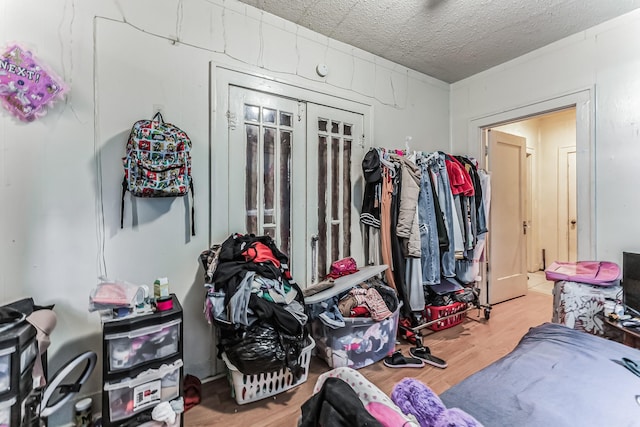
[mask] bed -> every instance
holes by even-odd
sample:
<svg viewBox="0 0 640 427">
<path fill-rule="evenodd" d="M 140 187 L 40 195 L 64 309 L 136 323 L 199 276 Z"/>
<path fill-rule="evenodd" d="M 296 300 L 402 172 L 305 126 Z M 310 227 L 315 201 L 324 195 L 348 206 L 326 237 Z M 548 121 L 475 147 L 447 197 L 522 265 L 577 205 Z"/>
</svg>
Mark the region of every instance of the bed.
<svg viewBox="0 0 640 427">
<path fill-rule="evenodd" d="M 467 412 L 488 427 L 501 426 L 640 426 L 640 377 L 617 362 L 625 358 L 636 361 L 640 373 L 640 351 L 613 341 L 572 329 L 558 324 L 546 323 L 530 329 L 512 352 L 444 392 L 440 396 L 447 408 L 457 407 Z"/>
</svg>

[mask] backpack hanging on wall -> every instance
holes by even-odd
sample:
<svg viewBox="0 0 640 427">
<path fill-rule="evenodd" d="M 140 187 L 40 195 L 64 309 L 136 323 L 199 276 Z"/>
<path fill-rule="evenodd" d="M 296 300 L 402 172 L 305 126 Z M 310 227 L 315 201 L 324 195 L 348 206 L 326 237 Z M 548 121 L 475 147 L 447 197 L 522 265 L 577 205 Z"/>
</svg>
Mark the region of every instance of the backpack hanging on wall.
<svg viewBox="0 0 640 427">
<path fill-rule="evenodd" d="M 162 116 L 159 111 L 151 120 L 140 120 L 133 124 L 126 148 L 126 154 L 123 158 L 124 170 L 124 178 L 122 184 L 121 219 L 121 228 L 123 228 L 124 204 L 125 191 L 129 191 L 135 197 L 178 197 L 187 195 L 190 191 L 193 199 L 193 183 L 191 175 L 191 141 L 185 132 L 172 124 L 164 122 Z M 191 234 L 195 236 L 194 213 L 194 207 L 192 202 L 191 211 Z"/>
</svg>

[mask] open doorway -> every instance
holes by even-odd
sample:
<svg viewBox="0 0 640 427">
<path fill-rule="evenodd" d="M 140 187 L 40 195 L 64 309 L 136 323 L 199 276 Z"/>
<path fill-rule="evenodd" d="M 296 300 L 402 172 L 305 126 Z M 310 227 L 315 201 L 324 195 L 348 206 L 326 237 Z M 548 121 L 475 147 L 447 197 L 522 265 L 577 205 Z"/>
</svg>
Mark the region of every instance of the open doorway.
<svg viewBox="0 0 640 427">
<path fill-rule="evenodd" d="M 528 278 L 528 290 L 551 294 L 553 282 L 546 282 L 543 269 L 553 261 L 577 261 L 577 231 L 576 170 L 576 107 L 565 109 L 535 116 L 519 121 L 491 128 L 491 130 L 498 131 L 526 138 L 526 152 L 524 189 L 525 203 L 523 225 L 526 243 L 526 267 Z"/>
<path fill-rule="evenodd" d="M 490 129 L 540 116 L 544 114 L 575 108 L 575 128 L 576 138 L 575 167 L 577 256 L 577 260 L 597 259 L 597 246 L 595 228 L 595 173 L 594 114 L 593 89 L 586 89 L 525 105 L 519 106 L 486 116 L 471 119 L 468 124 L 469 150 L 479 152 L 478 164 L 492 174 L 492 167 L 500 167 L 495 156 L 489 152 Z M 509 246 L 509 242 L 501 238 L 490 228 L 487 245 L 487 258 L 481 266 L 481 273 L 478 283 L 484 297 L 482 303 L 495 304 L 506 300 L 495 290 L 499 287 L 500 275 L 506 261 L 497 255 L 501 246 L 504 254 L 504 247 Z M 519 269 L 514 273 L 525 277 L 524 292 L 510 297 L 511 299 L 527 293 L 526 277 L 527 273 L 526 261 L 512 268 Z M 500 209 L 495 202 L 493 187 L 497 180 L 491 175 L 492 197 L 490 221 L 494 218 L 495 209 Z M 513 233 L 522 232 L 527 229 L 520 224 L 518 229 L 508 231 Z M 522 163 L 526 162 L 526 147 L 522 156 Z M 551 264 L 550 254 L 545 254 L 546 262 Z M 523 248 L 513 252 L 527 251 L 523 242 Z M 507 134 L 495 130 L 494 134 Z M 541 205 L 539 212 L 544 211 L 545 207 Z M 544 232 L 557 233 L 556 229 Z M 524 176 L 519 182 L 527 182 Z M 526 219 L 523 213 L 522 221 Z"/>
</svg>

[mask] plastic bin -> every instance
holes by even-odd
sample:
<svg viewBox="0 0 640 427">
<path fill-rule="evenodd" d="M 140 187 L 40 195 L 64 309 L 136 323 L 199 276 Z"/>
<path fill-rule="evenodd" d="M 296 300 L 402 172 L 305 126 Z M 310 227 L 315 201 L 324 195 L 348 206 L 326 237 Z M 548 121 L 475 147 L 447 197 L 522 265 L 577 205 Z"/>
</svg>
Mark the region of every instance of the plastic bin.
<svg viewBox="0 0 640 427">
<path fill-rule="evenodd" d="M 180 372 L 184 362 L 180 359 L 169 365 L 165 364 L 159 368 L 147 370 L 134 378 L 126 378 L 118 382 L 106 383 L 103 391 L 108 394 L 110 422 L 122 420 L 153 406 L 162 401 L 168 401 L 178 397 L 181 377 Z"/>
<path fill-rule="evenodd" d="M 177 354 L 179 350 L 180 330 L 181 319 L 175 319 L 164 323 L 119 333 L 106 334 L 105 338 L 110 372 L 125 370 L 145 363 Z"/>
<path fill-rule="evenodd" d="M 30 367 L 31 367 L 37 356 L 38 352 L 37 342 L 34 338 L 21 353 L 20 356 L 20 373 L 22 374 Z"/>
<path fill-rule="evenodd" d="M 229 373 L 228 377 L 232 390 L 232 394 L 238 404 L 245 404 L 272 396 L 288 390 L 301 384 L 307 380 L 311 356 L 311 352 L 315 345 L 315 343 L 312 337 L 308 337 L 310 344 L 303 349 L 298 359 L 298 363 L 303 367 L 303 374 L 295 382 L 291 371 L 287 368 L 283 368 L 278 371 L 253 375 L 246 375 L 240 372 L 228 359 L 225 353 L 222 354 L 222 358 L 226 365 Z"/>
<path fill-rule="evenodd" d="M 460 302 L 456 302 L 445 306 L 426 306 L 424 313 L 425 319 L 428 321 L 432 321 L 443 318 L 440 320 L 428 326 L 431 330 L 437 331 L 449 328 L 462 323 L 466 316 L 467 304 Z M 446 316 L 454 315 L 450 317 L 446 317 Z"/>
<path fill-rule="evenodd" d="M 12 355 L 16 350 L 16 346 L 11 347 L 0 350 L 0 393 L 3 393 L 9 390 L 11 385 L 11 359 Z M 0 422 L 0 426 L 2 425 Z"/>
<path fill-rule="evenodd" d="M 16 416 L 18 403 L 16 397 L 11 398 L 6 400 L 0 401 L 0 427 L 18 427 L 20 422 L 16 422 Z"/>
<path fill-rule="evenodd" d="M 345 327 L 334 329 L 327 326 L 319 319 L 314 320 L 311 324 L 312 335 L 316 342 L 316 354 L 326 362 L 331 368 L 344 367 L 350 367 L 354 369 L 358 369 L 376 362 L 393 353 L 395 346 L 399 315 L 402 304 L 399 304 L 397 309 L 389 318 L 378 322 L 368 318 L 345 318 Z"/>
</svg>

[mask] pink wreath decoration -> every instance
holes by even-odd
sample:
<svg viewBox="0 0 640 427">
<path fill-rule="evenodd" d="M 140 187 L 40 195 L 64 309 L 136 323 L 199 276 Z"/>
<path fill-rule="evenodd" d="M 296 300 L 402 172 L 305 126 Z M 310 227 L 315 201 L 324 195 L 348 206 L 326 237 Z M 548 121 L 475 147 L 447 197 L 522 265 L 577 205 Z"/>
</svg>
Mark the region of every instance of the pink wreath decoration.
<svg viewBox="0 0 640 427">
<path fill-rule="evenodd" d="M 36 60 L 31 53 L 17 45 L 13 45 L 0 55 L 0 101 L 5 108 L 20 120 L 29 122 L 46 114 L 47 107 L 53 104 L 56 99 L 61 99 L 66 89 L 61 79 Z"/>
</svg>

